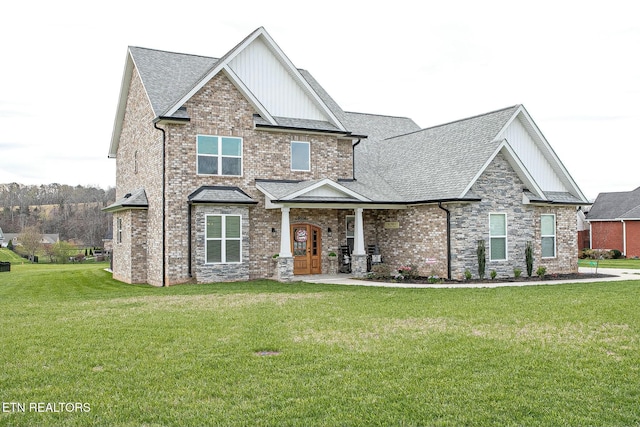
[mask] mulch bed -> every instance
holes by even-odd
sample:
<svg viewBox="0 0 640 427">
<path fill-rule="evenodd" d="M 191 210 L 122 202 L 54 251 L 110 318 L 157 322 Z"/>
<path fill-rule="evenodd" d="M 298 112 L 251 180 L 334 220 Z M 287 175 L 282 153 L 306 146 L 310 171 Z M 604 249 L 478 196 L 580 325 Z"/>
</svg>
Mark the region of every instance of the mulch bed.
<svg viewBox="0 0 640 427">
<path fill-rule="evenodd" d="M 502 283 L 509 282 L 542 282 L 556 280 L 574 280 L 578 281 L 587 279 L 615 277 L 609 274 L 593 273 L 572 273 L 568 274 L 548 274 L 542 277 L 535 276 L 529 277 L 525 275 L 518 278 L 510 277 L 506 278 L 502 277 L 479 279 L 461 280 L 436 279 L 425 277 L 419 277 L 412 279 L 397 279 L 393 278 L 381 279 L 364 279 L 372 281 L 382 281 L 396 283 L 431 284 L 466 284 L 473 283 L 471 284 L 498 282 Z"/>
</svg>

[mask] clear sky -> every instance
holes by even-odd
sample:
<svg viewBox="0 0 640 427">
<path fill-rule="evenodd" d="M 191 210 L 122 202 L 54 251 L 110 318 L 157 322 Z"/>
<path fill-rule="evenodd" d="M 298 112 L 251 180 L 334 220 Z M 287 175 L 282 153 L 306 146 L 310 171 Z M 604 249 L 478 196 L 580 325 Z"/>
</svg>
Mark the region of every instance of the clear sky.
<svg viewBox="0 0 640 427">
<path fill-rule="evenodd" d="M 588 198 L 595 198 L 599 192 L 628 191 L 640 186 L 640 8 L 636 0 L 584 1 L 563 0 L 545 1 L 416 1 L 276 1 L 113 0 L 108 2 L 60 0 L 20 0 L 2 5 L 0 77 L 0 183 L 94 185 L 115 186 L 115 161 L 107 157 L 128 45 L 220 57 L 255 29 L 263 25 L 296 67 L 308 69 L 346 111 L 408 116 L 424 128 L 522 103 Z"/>
</svg>

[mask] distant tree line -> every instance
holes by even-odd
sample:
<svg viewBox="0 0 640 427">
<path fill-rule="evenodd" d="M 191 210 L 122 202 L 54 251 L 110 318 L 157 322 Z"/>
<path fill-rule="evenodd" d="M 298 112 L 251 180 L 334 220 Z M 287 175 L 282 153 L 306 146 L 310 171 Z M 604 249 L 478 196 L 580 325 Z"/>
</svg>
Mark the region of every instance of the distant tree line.
<svg viewBox="0 0 640 427">
<path fill-rule="evenodd" d="M 104 213 L 102 209 L 115 201 L 115 188 L 110 187 L 105 190 L 101 188 L 92 186 L 73 186 L 57 184 L 37 185 L 24 185 L 16 183 L 0 184 L 0 227 L 6 233 L 20 233 L 28 227 L 35 227 L 43 234 L 59 234 L 61 240 L 69 241 L 74 240 L 82 241 L 86 245 L 102 247 L 102 240 L 111 227 L 111 214 Z"/>
</svg>

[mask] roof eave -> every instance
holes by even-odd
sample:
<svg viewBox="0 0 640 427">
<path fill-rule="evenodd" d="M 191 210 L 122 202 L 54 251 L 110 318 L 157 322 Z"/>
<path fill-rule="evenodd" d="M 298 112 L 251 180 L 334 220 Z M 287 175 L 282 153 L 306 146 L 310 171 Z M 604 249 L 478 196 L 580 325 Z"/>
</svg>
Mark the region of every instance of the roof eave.
<svg viewBox="0 0 640 427">
<path fill-rule="evenodd" d="M 327 134 L 332 135 L 337 135 L 345 137 L 360 138 L 362 137 L 352 135 L 350 132 L 346 132 L 341 130 L 324 130 L 318 129 L 288 126 L 275 125 L 255 124 L 255 128 L 259 130 L 272 131 L 277 132 L 282 131 L 286 131 L 294 133 L 299 133 L 325 135 Z"/>
</svg>

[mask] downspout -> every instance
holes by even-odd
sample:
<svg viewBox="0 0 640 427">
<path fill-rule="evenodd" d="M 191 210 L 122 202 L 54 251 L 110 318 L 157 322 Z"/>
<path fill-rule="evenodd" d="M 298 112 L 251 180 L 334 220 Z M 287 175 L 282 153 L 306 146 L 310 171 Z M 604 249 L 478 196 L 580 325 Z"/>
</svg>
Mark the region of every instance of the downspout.
<svg viewBox="0 0 640 427">
<path fill-rule="evenodd" d="M 188 248 L 187 246 L 188 252 L 188 277 L 192 279 L 192 236 L 191 238 L 192 228 L 191 224 L 192 218 L 192 203 L 190 200 L 188 203 L 188 210 L 187 214 L 188 224 Z"/>
<path fill-rule="evenodd" d="M 355 147 L 362 141 L 359 138 L 355 144 L 352 144 L 352 176 L 353 180 L 356 180 L 355 173 Z"/>
<path fill-rule="evenodd" d="M 621 220 L 622 224 L 623 244 L 623 254 L 626 258 L 627 248 L 627 241 L 626 224 L 625 220 Z"/>
<path fill-rule="evenodd" d="M 442 202 L 438 202 L 438 207 L 446 212 L 446 219 L 447 241 L 447 279 L 451 281 L 451 262 L 452 258 L 451 253 L 451 215 L 450 211 L 442 206 Z"/>
<path fill-rule="evenodd" d="M 166 134 L 165 130 L 157 126 L 157 122 L 154 122 L 154 128 L 162 132 L 162 287 L 166 287 L 166 214 L 166 197 L 165 193 L 166 189 Z"/>
</svg>

